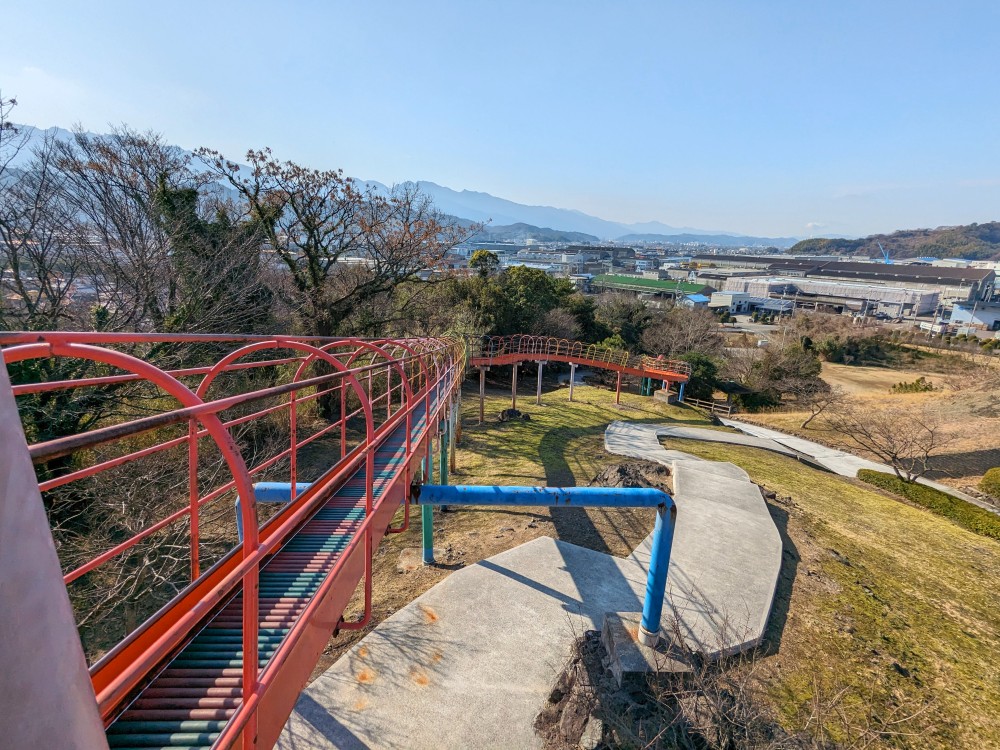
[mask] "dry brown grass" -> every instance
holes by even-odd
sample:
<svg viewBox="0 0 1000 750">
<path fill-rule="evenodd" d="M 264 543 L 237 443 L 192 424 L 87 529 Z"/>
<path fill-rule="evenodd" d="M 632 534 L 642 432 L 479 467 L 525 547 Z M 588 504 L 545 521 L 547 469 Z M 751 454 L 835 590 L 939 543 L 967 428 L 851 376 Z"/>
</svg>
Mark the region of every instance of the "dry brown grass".
<svg viewBox="0 0 1000 750">
<path fill-rule="evenodd" d="M 900 736 L 887 735 L 870 747 L 952 750 L 1000 747 L 1000 727 L 994 719 L 1000 712 L 1000 665 L 994 657 L 1000 647 L 1000 608 L 996 604 L 995 583 L 1000 577 L 1000 544 L 864 484 L 817 471 L 788 458 L 753 448 L 668 439 L 667 446 L 713 460 L 732 461 L 747 470 L 752 479 L 778 494 L 770 509 L 784 537 L 785 560 L 766 640 L 769 655 L 759 662 L 766 674 L 772 699 L 787 728 L 799 728 L 817 698 L 826 700 L 844 690 L 836 716 L 830 716 L 832 730 L 865 723 L 871 710 L 879 717 L 918 715 L 899 728 Z"/>
<path fill-rule="evenodd" d="M 875 406 L 892 406 L 912 409 L 915 413 L 926 407 L 931 407 L 940 413 L 943 426 L 954 435 L 954 440 L 934 463 L 928 477 L 959 488 L 974 488 L 988 468 L 1000 465 L 1000 393 L 989 389 L 979 389 L 975 381 L 957 389 L 954 381 L 944 376 L 930 376 L 920 372 L 871 367 L 861 367 L 824 363 L 821 377 L 832 385 L 840 386 L 849 392 L 849 398 L 862 400 Z M 830 429 L 821 415 L 805 428 L 801 427 L 809 412 L 789 410 L 755 414 L 740 414 L 736 418 L 779 430 L 876 460 L 876 456 L 866 455 L 853 444 Z M 940 390 L 924 393 L 894 394 L 890 392 L 891 385 L 901 382 L 911 382 L 922 375 Z"/>
<path fill-rule="evenodd" d="M 857 396 L 871 396 L 886 394 L 893 385 L 902 382 L 910 382 L 922 376 L 938 388 L 945 383 L 945 375 L 932 375 L 918 370 L 855 366 L 823 362 L 821 377 L 832 386 L 839 386 L 849 394 Z"/>
</svg>

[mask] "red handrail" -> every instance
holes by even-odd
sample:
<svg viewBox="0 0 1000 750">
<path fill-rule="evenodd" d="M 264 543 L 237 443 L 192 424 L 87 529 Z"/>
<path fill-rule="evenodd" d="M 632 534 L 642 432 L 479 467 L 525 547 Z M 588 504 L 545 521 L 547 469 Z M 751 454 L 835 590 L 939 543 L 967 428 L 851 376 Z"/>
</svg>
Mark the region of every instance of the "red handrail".
<svg viewBox="0 0 1000 750">
<path fill-rule="evenodd" d="M 471 337 L 468 341 L 469 360 L 472 365 L 508 364 L 515 360 L 542 360 L 546 357 L 620 371 L 628 371 L 658 379 L 685 381 L 691 376 L 691 366 L 686 361 L 633 355 L 626 351 L 608 348 L 597 345 L 545 336 L 517 334 L 508 336 L 493 336 Z"/>
<path fill-rule="evenodd" d="M 242 702 L 216 746 L 222 747 L 241 736 L 245 747 L 254 747 L 256 708 L 266 687 L 257 665 L 257 584 L 262 562 L 282 544 L 334 488 L 334 479 L 364 466 L 366 518 L 359 532 L 365 547 L 365 620 L 371 610 L 375 450 L 393 428 L 406 425 L 405 458 L 401 471 L 408 478 L 410 462 L 437 427 L 438 417 L 460 384 L 465 351 L 459 341 L 428 338 L 404 340 L 331 339 L 322 337 L 19 332 L 0 334 L 0 350 L 7 365 L 34 359 L 59 357 L 87 360 L 124 370 L 124 374 L 14 385 L 13 394 L 22 398 L 59 390 L 108 387 L 144 380 L 180 404 L 148 416 L 101 425 L 91 431 L 29 446 L 36 463 L 76 454 L 85 465 L 47 479 L 39 488 L 46 492 L 175 447 L 187 445 L 187 503 L 65 574 L 66 583 L 97 570 L 167 526 L 189 522 L 190 586 L 104 656 L 90 671 L 103 718 L 109 724 L 121 709 L 122 703 L 153 669 L 178 648 L 211 608 L 241 588 L 243 595 L 243 651 Z M 288 475 L 293 488 L 297 480 L 298 450 L 340 427 L 341 459 L 329 473 L 330 481 L 317 481 L 259 534 L 251 478 L 288 460 Z M 235 490 L 240 496 L 245 541 L 203 573 L 199 558 L 199 520 L 205 508 Z M 270 418 L 288 409 L 289 446 L 248 466 L 229 429 L 238 425 Z M 114 347 L 142 348 L 154 343 L 234 345 L 232 349 L 210 366 L 164 369 Z M 292 375 L 289 382 L 208 401 L 209 390 L 223 372 L 269 371 L 278 381 Z M 300 438 L 299 406 L 328 394 L 340 396 L 340 418 L 313 425 L 313 433 Z M 211 436 L 229 471 L 207 490 L 199 473 L 199 441 Z M 300 619 L 264 674 L 273 674 L 302 634 Z M 267 399 L 280 401 L 224 420 L 223 412 Z M 350 419 L 363 416 L 364 434 L 349 451 Z M 413 412 L 420 406 L 427 409 L 422 433 L 413 437 Z M 94 447 L 120 445 L 119 455 L 95 460 Z M 307 368 L 322 360 L 333 372 L 305 379 Z M 158 430 L 187 422 L 187 434 L 164 438 Z M 127 442 L 148 432 L 156 441 L 136 449 Z M 268 358 L 262 361 L 237 361 L 263 351 Z M 346 384 L 359 406 L 350 410 Z M 371 362 L 355 364 L 361 354 L 371 354 Z M 440 394 L 432 411 L 431 393 Z M 349 549 L 353 551 L 362 541 L 355 538 Z M 385 410 L 372 408 L 384 400 Z"/>
</svg>

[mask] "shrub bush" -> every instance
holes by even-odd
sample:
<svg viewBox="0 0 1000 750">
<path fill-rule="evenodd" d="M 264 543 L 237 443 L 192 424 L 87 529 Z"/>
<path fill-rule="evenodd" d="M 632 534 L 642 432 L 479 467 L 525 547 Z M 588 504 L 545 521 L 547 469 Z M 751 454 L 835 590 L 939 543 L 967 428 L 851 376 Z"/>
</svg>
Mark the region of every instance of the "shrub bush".
<svg viewBox="0 0 1000 750">
<path fill-rule="evenodd" d="M 925 376 L 920 376 L 915 381 L 909 382 L 901 382 L 896 384 L 891 387 L 891 392 L 896 394 L 909 393 L 917 393 L 933 391 L 935 388 L 933 384 L 926 380 Z"/>
<path fill-rule="evenodd" d="M 1000 499 L 1000 467 L 995 467 L 988 470 L 979 484 L 979 489 L 986 494 L 998 499 Z"/>
<path fill-rule="evenodd" d="M 906 482 L 891 474 L 863 469 L 856 474 L 859 480 L 905 498 L 916 504 L 926 508 L 935 514 L 940 515 L 977 534 L 995 539 L 1000 540 L 1000 516 L 934 488 L 920 484 Z"/>
</svg>

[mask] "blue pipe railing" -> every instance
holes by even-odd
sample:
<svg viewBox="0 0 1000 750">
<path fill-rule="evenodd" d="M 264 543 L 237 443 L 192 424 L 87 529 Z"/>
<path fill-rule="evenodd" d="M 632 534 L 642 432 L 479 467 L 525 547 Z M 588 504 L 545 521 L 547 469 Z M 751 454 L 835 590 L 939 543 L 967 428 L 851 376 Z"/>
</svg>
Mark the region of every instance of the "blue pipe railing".
<svg viewBox="0 0 1000 750">
<path fill-rule="evenodd" d="M 291 483 L 285 482 L 258 482 L 253 485 L 255 502 L 260 503 L 281 503 L 286 504 L 291 501 Z M 238 538 L 241 543 L 244 537 L 244 533 L 240 499 L 237 495 L 235 502 Z M 311 486 L 311 483 L 296 483 L 296 495 L 299 495 Z"/>
<path fill-rule="evenodd" d="M 525 506 L 608 507 L 656 507 L 657 513 L 639 635 L 639 641 L 648 646 L 655 646 L 658 641 L 674 530 L 676 523 L 676 507 L 670 495 L 655 489 L 634 488 L 574 487 L 569 488 L 514 486 L 426 485 L 414 489 L 413 500 L 424 506 L 435 505 Z M 433 530 L 424 529 L 425 539 Z"/>
</svg>

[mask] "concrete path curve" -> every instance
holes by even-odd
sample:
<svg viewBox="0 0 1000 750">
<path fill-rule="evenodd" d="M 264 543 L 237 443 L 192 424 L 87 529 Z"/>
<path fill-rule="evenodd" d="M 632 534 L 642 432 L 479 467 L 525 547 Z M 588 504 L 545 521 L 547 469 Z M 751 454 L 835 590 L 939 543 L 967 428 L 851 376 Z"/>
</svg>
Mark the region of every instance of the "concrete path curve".
<svg viewBox="0 0 1000 750">
<path fill-rule="evenodd" d="M 888 465 L 875 462 L 811 441 L 768 428 L 731 419 L 719 419 L 723 424 L 741 431 L 742 435 L 728 434 L 729 438 L 737 438 L 747 441 L 740 444 L 766 448 L 780 452 L 790 451 L 809 457 L 816 463 L 839 475 L 855 478 L 859 469 L 869 469 L 892 474 L 893 469 Z M 921 477 L 918 482 L 975 505 L 996 514 L 1000 514 L 1000 509 L 949 486 Z M 693 428 L 683 428 L 690 432 L 700 433 L 700 436 L 692 436 L 693 439 L 718 441 L 717 435 L 727 435 L 719 431 Z M 761 441 L 772 446 L 762 445 Z M 726 440 L 722 442 L 735 442 Z"/>
<path fill-rule="evenodd" d="M 736 433 L 695 427 L 612 422 L 605 434 L 605 446 L 609 452 L 656 461 L 669 466 L 675 460 L 700 460 L 680 451 L 665 449 L 659 441 L 660 436 L 731 444 L 764 449 L 794 458 L 845 477 L 855 478 L 860 468 L 889 473 L 894 472 L 890 466 L 865 459 L 843 451 L 772 429 L 730 419 L 720 418 L 721 424 L 740 431 Z M 918 482 L 975 505 L 1000 516 L 1000 509 L 954 488 L 925 478 L 919 478 Z"/>
<path fill-rule="evenodd" d="M 616 421 L 609 424 L 605 432 L 605 450 L 613 454 L 653 461 L 672 468 L 675 461 L 707 462 L 690 454 L 680 451 L 664 449 L 659 440 L 659 435 L 670 429 L 661 425 Z M 716 465 L 715 470 L 720 474 L 750 482 L 749 475 L 742 469 L 730 463 L 710 462 Z"/>
<path fill-rule="evenodd" d="M 456 571 L 381 623 L 303 692 L 276 746 L 284 750 L 315 750 L 321 748 L 542 748 L 531 724 L 544 704 L 576 638 L 589 629 L 600 629 L 606 612 L 637 612 L 642 608 L 652 535 L 624 559 L 543 537 Z M 762 639 L 773 601 L 782 559 L 782 541 L 759 490 L 742 469 L 731 464 L 699 460 L 682 452 L 664 450 L 648 427 L 617 423 L 605 433 L 609 451 L 670 464 L 678 513 L 668 577 L 667 603 L 661 627 L 672 632 L 677 629 L 690 647 L 714 656 L 750 648 Z"/>
</svg>

